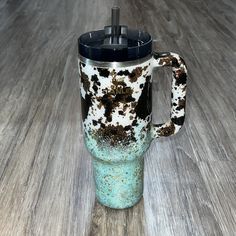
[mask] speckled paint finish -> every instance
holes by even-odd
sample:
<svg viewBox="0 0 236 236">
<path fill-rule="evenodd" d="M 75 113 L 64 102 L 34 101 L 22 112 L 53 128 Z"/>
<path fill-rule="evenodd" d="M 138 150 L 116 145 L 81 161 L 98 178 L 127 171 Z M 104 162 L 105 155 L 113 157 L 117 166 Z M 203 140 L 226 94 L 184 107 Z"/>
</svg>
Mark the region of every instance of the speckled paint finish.
<svg viewBox="0 0 236 236">
<path fill-rule="evenodd" d="M 96 186 L 96 195 L 98 200 L 103 204 L 112 208 L 126 208 L 132 206 L 141 198 L 143 190 L 143 156 L 154 137 L 167 136 L 174 134 L 180 130 L 184 120 L 186 85 L 186 68 L 182 59 L 176 54 L 171 53 L 167 54 L 161 54 L 159 53 L 144 62 L 130 66 L 117 67 L 119 66 L 99 67 L 79 61 L 81 84 L 80 84 L 84 137 L 86 145 L 93 158 L 94 175 Z M 164 124 L 154 125 L 151 123 L 152 117 L 152 95 L 151 91 L 152 79 L 152 68 L 161 66 L 171 66 L 173 71 L 172 90 L 172 108 L 170 121 Z"/>
<path fill-rule="evenodd" d="M 143 157 L 139 157 L 132 161 L 127 161 L 116 163 L 112 163 L 104 162 L 100 160 L 94 159 L 93 163 L 94 167 L 94 173 L 96 188 L 96 194 L 98 201 L 107 206 L 113 208 L 120 209 L 130 207 L 139 201 L 142 196 L 143 192 L 143 176 L 144 162 Z"/>
</svg>

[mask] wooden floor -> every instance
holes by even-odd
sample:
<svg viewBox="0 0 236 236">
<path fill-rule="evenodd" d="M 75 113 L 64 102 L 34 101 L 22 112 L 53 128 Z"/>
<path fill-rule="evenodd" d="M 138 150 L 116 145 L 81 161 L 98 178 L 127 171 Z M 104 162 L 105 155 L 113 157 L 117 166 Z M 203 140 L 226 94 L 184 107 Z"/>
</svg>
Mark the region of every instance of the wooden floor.
<svg viewBox="0 0 236 236">
<path fill-rule="evenodd" d="M 186 122 L 182 132 L 173 137 L 154 141 L 145 157 L 145 187 L 143 200 L 133 208 L 125 210 L 112 210 L 99 205 L 95 200 L 92 174 L 91 159 L 84 145 L 81 129 L 81 115 L 77 61 L 77 38 L 81 33 L 101 28 L 110 21 L 110 9 L 115 1 L 105 0 L 20 0 L 0 0 L 0 236 L 37 236 L 86 235 L 117 236 L 121 235 L 134 236 L 141 235 L 156 236 L 214 235 L 236 236 L 236 4 L 235 0 L 142 0 L 116 1 L 121 8 L 121 22 L 132 27 L 146 30 L 153 35 L 155 51 L 173 51 L 182 55 L 187 62 L 189 73 Z M 154 121 L 159 122 L 167 120 L 170 108 L 170 71 L 166 69 L 154 73 L 154 100 L 153 109 Z"/>
</svg>

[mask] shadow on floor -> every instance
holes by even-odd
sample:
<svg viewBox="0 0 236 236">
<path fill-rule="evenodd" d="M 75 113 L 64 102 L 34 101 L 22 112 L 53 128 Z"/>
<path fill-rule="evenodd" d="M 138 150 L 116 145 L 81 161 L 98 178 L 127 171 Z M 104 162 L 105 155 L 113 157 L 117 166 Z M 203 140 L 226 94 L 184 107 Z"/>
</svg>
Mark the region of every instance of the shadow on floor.
<svg viewBox="0 0 236 236">
<path fill-rule="evenodd" d="M 126 235 L 133 236 L 145 235 L 144 228 L 145 223 L 144 202 L 142 198 L 135 206 L 127 209 L 121 210 L 112 209 L 104 206 L 100 204 L 96 201 L 94 206 L 92 219 L 91 226 L 90 236 L 102 236 L 106 235 L 113 236 L 121 236 Z"/>
</svg>

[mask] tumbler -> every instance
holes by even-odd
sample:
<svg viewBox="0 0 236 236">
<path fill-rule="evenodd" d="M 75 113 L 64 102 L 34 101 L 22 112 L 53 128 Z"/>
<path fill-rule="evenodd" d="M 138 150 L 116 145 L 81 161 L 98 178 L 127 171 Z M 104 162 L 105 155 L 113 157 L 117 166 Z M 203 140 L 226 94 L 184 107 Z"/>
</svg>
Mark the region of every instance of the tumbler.
<svg viewBox="0 0 236 236">
<path fill-rule="evenodd" d="M 130 29 L 124 25 L 119 25 L 119 8 L 115 7 L 112 10 L 112 22 L 110 26 L 105 26 L 104 29 L 85 33 L 80 36 L 78 41 L 80 85 L 82 118 L 85 144 L 92 157 L 94 178 L 96 189 L 96 197 L 100 203 L 111 208 L 121 209 L 131 207 L 139 201 L 143 194 L 144 155 L 153 139 L 172 135 L 177 133 L 183 125 L 185 116 L 186 86 L 187 73 L 185 62 L 178 54 L 170 52 L 152 52 L 152 39 L 149 33 L 140 30 Z M 152 73 L 154 68 L 158 69 L 161 67 L 171 67 L 172 71 L 171 106 L 170 118 L 165 124 L 152 124 Z"/>
</svg>

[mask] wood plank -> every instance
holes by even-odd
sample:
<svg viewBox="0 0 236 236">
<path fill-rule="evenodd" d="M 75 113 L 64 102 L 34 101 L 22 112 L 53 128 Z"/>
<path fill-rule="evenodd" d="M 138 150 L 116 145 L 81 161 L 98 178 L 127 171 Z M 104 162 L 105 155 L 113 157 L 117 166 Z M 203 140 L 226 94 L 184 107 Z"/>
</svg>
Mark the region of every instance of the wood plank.
<svg viewBox="0 0 236 236">
<path fill-rule="evenodd" d="M 236 102 L 236 54 L 236 3 L 232 0 L 211 0 L 175 1 L 168 0 L 150 1 L 133 0 L 127 1 L 90 0 L 12 1 L 2 0 L 0 4 L 0 166 L 0 234 L 4 236 L 27 235 L 57 236 L 62 235 L 132 235 L 178 235 L 205 235 L 234 236 L 236 231 Z M 189 74 L 186 123 L 182 131 L 174 137 L 154 141 L 145 156 L 145 177 L 144 198 L 135 207 L 124 210 L 113 210 L 100 205 L 95 198 L 91 158 L 83 143 L 77 61 L 77 38 L 81 33 L 102 28 L 110 22 L 110 9 L 115 3 L 121 7 L 121 22 L 133 28 L 139 28 L 150 32 L 154 40 L 154 51 L 173 51 L 182 55 L 187 62 Z M 159 123 L 168 119 L 170 107 L 170 70 L 155 70 L 153 84 L 153 121 Z"/>
</svg>

